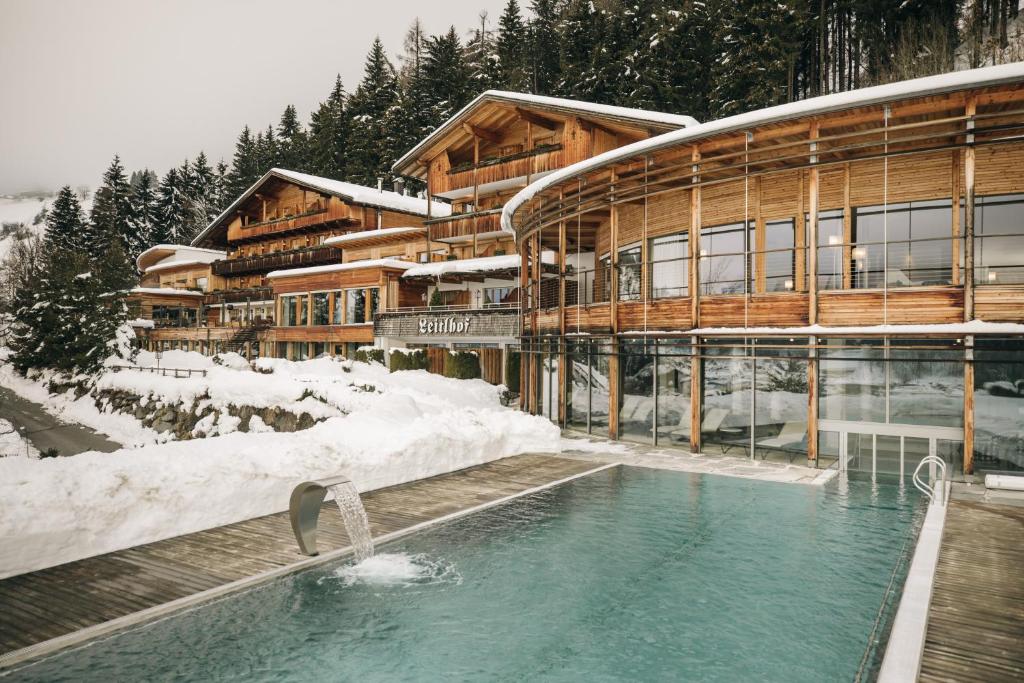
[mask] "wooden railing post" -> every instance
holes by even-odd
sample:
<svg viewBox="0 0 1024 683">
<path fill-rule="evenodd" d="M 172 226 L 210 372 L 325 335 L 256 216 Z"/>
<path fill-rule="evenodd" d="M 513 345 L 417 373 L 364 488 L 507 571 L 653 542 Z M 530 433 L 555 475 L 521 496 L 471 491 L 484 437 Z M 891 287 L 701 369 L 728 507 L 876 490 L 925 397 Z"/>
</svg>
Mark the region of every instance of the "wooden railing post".
<svg viewBox="0 0 1024 683">
<path fill-rule="evenodd" d="M 691 299 L 691 317 L 692 327 L 700 327 L 700 251 L 701 213 L 701 193 L 699 169 L 701 154 L 698 146 L 694 146 L 691 153 L 692 167 L 690 209 L 690 232 L 689 236 L 690 258 L 690 275 L 689 292 Z"/>
</svg>

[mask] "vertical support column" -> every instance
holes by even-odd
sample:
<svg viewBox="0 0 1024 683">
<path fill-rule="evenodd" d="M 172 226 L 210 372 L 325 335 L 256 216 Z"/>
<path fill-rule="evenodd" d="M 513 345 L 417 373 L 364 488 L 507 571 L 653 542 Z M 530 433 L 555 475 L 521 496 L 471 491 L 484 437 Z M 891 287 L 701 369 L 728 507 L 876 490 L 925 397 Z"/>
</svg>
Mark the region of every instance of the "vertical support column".
<svg viewBox="0 0 1024 683">
<path fill-rule="evenodd" d="M 817 337 L 812 335 L 808 340 L 808 387 L 807 454 L 808 466 L 815 467 L 818 453 L 818 384 L 817 380 L 818 368 Z"/>
<path fill-rule="evenodd" d="M 619 216 L 618 205 L 614 203 L 616 198 L 616 186 L 617 175 L 613 167 L 611 172 L 609 201 L 610 203 L 609 253 L 610 267 L 610 295 L 609 306 L 612 337 L 609 352 L 609 428 L 609 438 L 618 439 L 619 421 L 620 370 L 619 355 L 619 342 L 618 338 L 619 326 L 617 311 L 619 292 L 618 261 L 619 233 Z"/>
<path fill-rule="evenodd" d="M 819 136 L 819 124 L 816 120 L 810 123 L 809 136 L 810 142 L 809 147 L 810 155 L 809 159 L 811 166 L 809 171 L 808 186 L 808 260 L 809 325 L 817 324 L 818 312 L 817 300 L 818 296 L 817 265 L 819 170 L 816 165 L 818 161 L 817 148 L 817 140 Z"/>
<path fill-rule="evenodd" d="M 966 104 L 967 129 L 964 165 L 965 176 L 964 253 L 964 321 L 970 321 L 974 319 L 975 261 L 975 180 L 976 150 L 974 146 L 974 134 L 976 106 L 976 96 L 970 96 Z"/>
<path fill-rule="evenodd" d="M 964 392 L 964 417 L 963 466 L 964 474 L 973 474 L 974 435 L 975 415 L 974 389 L 975 385 L 974 346 L 974 336 L 968 335 L 965 339 Z"/>
<path fill-rule="evenodd" d="M 842 270 L 841 279 L 843 288 L 847 290 L 853 288 L 852 275 L 852 243 L 853 239 L 852 224 L 852 214 L 850 182 L 850 164 L 846 163 L 843 168 L 844 172 L 843 180 L 844 186 L 843 225 Z"/>
<path fill-rule="evenodd" d="M 796 231 L 795 238 L 796 256 L 794 285 L 793 289 L 797 292 L 806 291 L 805 281 L 807 261 L 807 243 L 805 210 L 804 189 L 804 173 L 801 169 L 798 173 L 798 204 L 796 220 Z"/>
<path fill-rule="evenodd" d="M 694 336 L 691 339 L 691 376 L 690 399 L 691 404 L 690 427 L 691 434 L 690 441 L 691 452 L 699 453 L 702 446 L 701 426 L 702 422 L 702 402 L 701 391 L 702 361 L 698 337 Z"/>
<path fill-rule="evenodd" d="M 690 225 L 689 243 L 690 249 L 690 279 L 689 288 L 691 300 L 691 315 L 692 327 L 696 328 L 700 326 L 700 243 L 701 221 L 701 192 L 699 171 L 701 154 L 698 146 L 694 146 L 691 153 L 692 164 L 691 169 L 692 174 L 691 178 Z"/>
<path fill-rule="evenodd" d="M 558 415 L 559 423 L 564 425 L 566 421 L 565 409 L 566 403 L 566 384 L 568 376 L 567 369 L 568 356 L 566 352 L 565 336 L 566 330 L 565 304 L 566 298 L 566 284 L 565 280 L 567 245 L 567 238 L 566 225 L 564 221 L 559 221 L 558 284 L 558 314 L 559 326 L 558 349 Z M 561 207 L 564 197 L 560 191 L 559 198 L 559 204 Z"/>
<path fill-rule="evenodd" d="M 528 301 L 529 291 L 528 287 L 529 265 L 528 253 L 530 241 L 528 237 L 519 242 L 520 260 L 519 294 L 520 322 L 520 389 L 519 404 L 520 410 L 527 410 L 527 378 L 528 356 L 525 351 L 525 343 L 528 335 L 532 333 L 532 329 L 528 325 Z"/>
<path fill-rule="evenodd" d="M 766 270 L 767 256 L 765 252 L 766 246 L 766 229 L 761 210 L 761 176 L 754 176 L 753 181 L 752 201 L 755 226 L 754 253 L 754 261 L 753 266 L 755 275 L 753 293 L 763 293 L 767 290 Z"/>
<path fill-rule="evenodd" d="M 473 214 L 479 213 L 479 184 L 478 177 L 479 155 L 479 137 L 474 136 L 474 141 L 473 152 L 474 156 L 473 181 Z M 474 258 L 478 256 L 478 226 L 479 216 L 474 216 L 473 220 L 472 253 Z"/>
</svg>

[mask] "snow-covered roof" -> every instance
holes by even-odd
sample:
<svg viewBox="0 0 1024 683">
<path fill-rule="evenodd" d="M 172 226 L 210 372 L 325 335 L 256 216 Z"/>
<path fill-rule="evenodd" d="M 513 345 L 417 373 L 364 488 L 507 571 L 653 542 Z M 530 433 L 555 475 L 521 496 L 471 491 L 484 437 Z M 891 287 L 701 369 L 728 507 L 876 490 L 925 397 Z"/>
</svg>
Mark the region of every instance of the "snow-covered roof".
<svg viewBox="0 0 1024 683">
<path fill-rule="evenodd" d="M 144 273 L 149 273 L 172 269 L 184 266 L 209 265 L 210 261 L 193 259 L 187 260 L 175 260 L 166 260 L 158 263 L 145 269 Z"/>
<path fill-rule="evenodd" d="M 379 267 L 383 268 L 408 269 L 416 264 L 392 258 L 383 258 L 354 261 L 346 263 L 325 265 L 274 271 L 270 272 L 265 276 L 270 279 L 314 274 Z"/>
<path fill-rule="evenodd" d="M 409 164 L 418 160 L 424 149 L 439 138 L 447 134 L 460 123 L 465 116 L 485 102 L 500 102 L 527 107 L 535 107 L 572 115 L 581 113 L 604 119 L 625 123 L 639 124 L 664 129 L 671 129 L 697 125 L 698 121 L 690 116 L 653 111 L 517 92 L 496 90 L 487 90 L 476 97 L 395 162 L 391 169 L 400 174 Z"/>
<path fill-rule="evenodd" d="M 403 274 L 403 278 L 439 277 L 452 274 L 510 270 L 519 268 L 521 264 L 521 257 L 516 254 L 446 261 L 416 265 L 410 268 Z M 542 256 L 542 262 L 550 264 L 556 262 L 555 253 L 551 251 L 543 251 Z"/>
<path fill-rule="evenodd" d="M 267 172 L 230 205 L 201 232 L 192 241 L 193 246 L 202 243 L 227 219 L 234 214 L 235 210 L 269 179 L 274 178 L 298 184 L 339 198 L 352 203 L 426 217 L 428 204 L 427 200 L 390 191 L 380 190 L 351 183 L 280 168 L 273 168 Z M 435 201 L 430 206 L 432 217 L 441 217 L 451 214 L 451 205 Z"/>
<path fill-rule="evenodd" d="M 418 227 L 410 226 L 408 227 L 401 227 L 385 228 L 377 230 L 365 230 L 332 237 L 324 240 L 323 245 L 328 246 L 342 247 L 352 243 L 364 241 L 370 238 L 384 238 L 395 237 L 405 235 L 412 236 L 425 234 L 427 229 L 424 227 Z"/>
<path fill-rule="evenodd" d="M 167 295 L 170 296 L 203 296 L 203 292 L 191 290 L 172 288 L 160 288 L 136 287 L 128 291 L 135 294 Z"/>
<path fill-rule="evenodd" d="M 811 98 L 728 117 L 659 135 L 609 151 L 561 169 L 527 186 L 505 204 L 502 215 L 502 228 L 508 232 L 513 232 L 512 217 L 519 208 L 539 193 L 566 180 L 574 178 L 609 164 L 653 153 L 666 148 L 718 134 L 743 130 L 780 121 L 905 99 L 920 97 L 966 89 L 987 87 L 1024 80 L 1024 61 L 1015 63 L 948 73 Z"/>
<path fill-rule="evenodd" d="M 169 263 L 176 261 L 199 263 L 209 263 L 226 257 L 225 251 L 202 248 L 178 244 L 156 244 L 141 252 L 135 261 L 140 272 L 148 272 L 154 265 Z"/>
</svg>

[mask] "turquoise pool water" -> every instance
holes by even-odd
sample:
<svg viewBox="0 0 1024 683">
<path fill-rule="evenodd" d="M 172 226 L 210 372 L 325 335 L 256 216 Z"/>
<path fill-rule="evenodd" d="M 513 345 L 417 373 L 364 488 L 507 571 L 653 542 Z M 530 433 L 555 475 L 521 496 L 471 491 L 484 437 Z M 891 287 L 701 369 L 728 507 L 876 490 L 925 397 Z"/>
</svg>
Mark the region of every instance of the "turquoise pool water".
<svg viewBox="0 0 1024 683">
<path fill-rule="evenodd" d="M 539 680 L 850 681 L 861 668 L 888 586 L 902 586 L 902 565 L 922 509 L 916 497 L 896 486 L 861 481 L 839 482 L 820 488 L 625 467 L 611 469 L 436 527 L 377 550 L 385 554 L 361 566 L 327 565 L 54 657 L 15 672 L 11 679 L 50 681 L 200 680 L 349 681 L 444 680 Z"/>
</svg>

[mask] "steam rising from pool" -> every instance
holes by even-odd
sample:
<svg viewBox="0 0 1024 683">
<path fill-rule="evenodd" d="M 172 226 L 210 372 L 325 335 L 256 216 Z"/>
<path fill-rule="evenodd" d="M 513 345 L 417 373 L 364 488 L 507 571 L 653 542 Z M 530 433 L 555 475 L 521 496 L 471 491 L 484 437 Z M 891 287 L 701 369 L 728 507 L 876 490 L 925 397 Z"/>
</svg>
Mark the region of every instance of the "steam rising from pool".
<svg viewBox="0 0 1024 683">
<path fill-rule="evenodd" d="M 434 560 L 423 554 L 393 553 L 382 553 L 357 563 L 338 568 L 334 573 L 348 587 L 356 584 L 379 585 L 417 585 L 447 583 L 461 584 L 462 578 L 451 563 L 440 560 Z"/>
<path fill-rule="evenodd" d="M 334 494 L 336 502 L 341 513 L 345 527 L 351 542 L 357 562 L 361 562 L 372 557 L 374 553 L 374 546 L 366 513 L 358 492 L 350 481 L 328 486 L 329 491 Z"/>
</svg>

